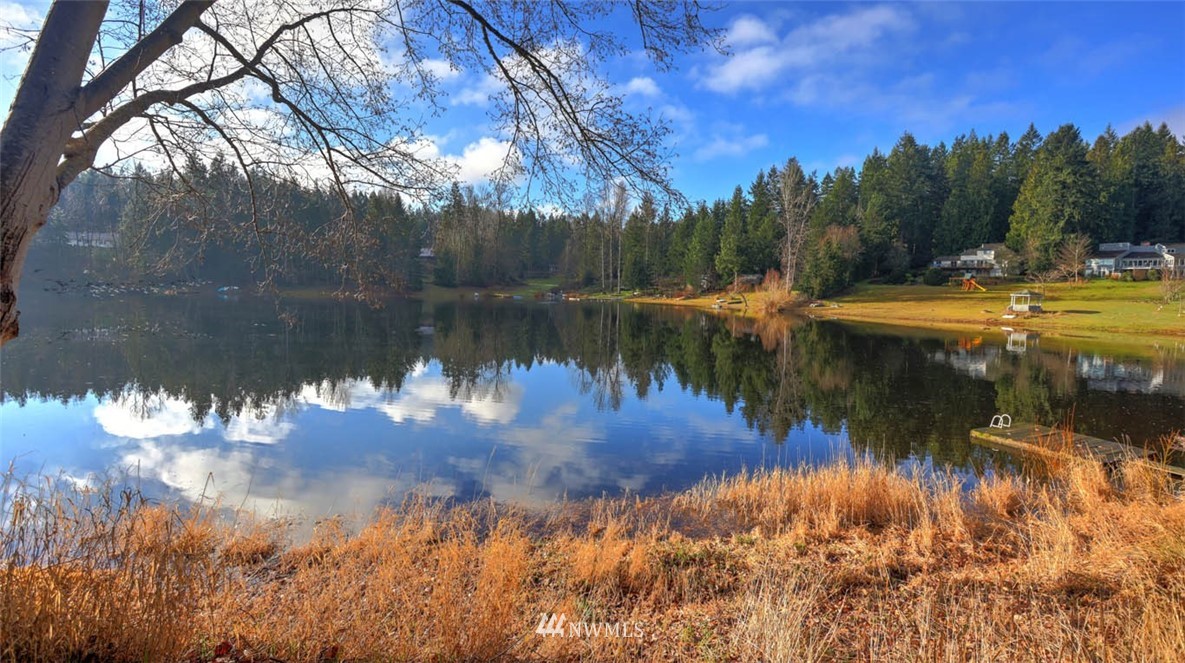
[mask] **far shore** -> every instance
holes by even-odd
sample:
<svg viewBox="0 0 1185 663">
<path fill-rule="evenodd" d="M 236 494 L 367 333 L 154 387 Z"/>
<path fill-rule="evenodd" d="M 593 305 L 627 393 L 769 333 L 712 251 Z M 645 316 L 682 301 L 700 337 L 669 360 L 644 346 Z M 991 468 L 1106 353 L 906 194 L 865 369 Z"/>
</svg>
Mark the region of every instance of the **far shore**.
<svg viewBox="0 0 1185 663">
<path fill-rule="evenodd" d="M 1022 282 L 988 285 L 985 291 L 966 292 L 947 286 L 859 284 L 846 294 L 814 302 L 801 296 L 785 313 L 819 319 L 917 329 L 973 333 L 980 332 L 1036 332 L 1044 338 L 1117 347 L 1185 346 L 1185 314 L 1180 314 L 1177 302 L 1165 304 L 1158 282 L 1124 282 L 1093 280 L 1080 283 L 1054 283 L 1042 287 Z M 759 291 L 733 295 L 724 290 L 688 296 L 635 295 L 631 293 L 569 293 L 569 298 L 587 301 L 619 301 L 635 304 L 690 308 L 718 314 L 757 318 L 767 314 L 767 293 Z M 405 296 L 429 302 L 453 301 L 468 297 L 534 300 L 559 289 L 558 280 L 529 280 L 519 285 L 443 287 L 430 284 L 423 290 Z M 1043 313 L 1004 319 L 1010 293 L 1026 289 L 1044 292 Z M 298 298 L 334 297 L 341 294 L 325 288 L 282 289 L 279 296 Z"/>
<path fill-rule="evenodd" d="M 1185 316 L 1179 315 L 1177 303 L 1164 304 L 1158 282 L 1139 282 L 1089 281 L 1078 284 L 1058 283 L 1045 286 L 1044 312 L 1030 317 L 1003 318 L 1012 291 L 1040 289 L 1030 284 L 1016 283 L 988 286 L 987 291 L 966 292 L 946 286 L 859 284 L 852 292 L 810 304 L 800 303 L 796 309 L 814 318 L 879 324 L 914 328 L 959 331 L 1011 330 L 1037 332 L 1043 335 L 1072 340 L 1104 341 L 1110 344 L 1185 344 Z M 723 304 L 716 301 L 727 296 L 721 293 L 682 299 L 654 297 L 632 297 L 630 302 L 722 310 L 750 316 L 758 316 L 764 293 L 746 294 L 748 306 Z"/>
</svg>

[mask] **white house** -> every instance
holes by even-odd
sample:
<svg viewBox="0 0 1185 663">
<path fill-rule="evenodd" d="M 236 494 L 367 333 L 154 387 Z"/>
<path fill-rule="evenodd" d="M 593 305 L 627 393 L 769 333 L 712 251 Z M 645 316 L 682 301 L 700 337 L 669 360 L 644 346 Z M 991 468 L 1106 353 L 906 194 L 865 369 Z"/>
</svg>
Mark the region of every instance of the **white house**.
<svg viewBox="0 0 1185 663">
<path fill-rule="evenodd" d="M 1004 249 L 1004 244 L 1000 243 L 982 244 L 979 248 L 966 250 L 959 257 L 960 266 L 975 273 L 971 275 L 981 276 L 1000 277 L 1004 275 L 1004 266 L 997 261 L 997 254 Z"/>
<path fill-rule="evenodd" d="M 1008 265 L 998 262 L 997 256 L 1004 248 L 1004 244 L 1000 243 L 984 244 L 977 248 L 967 249 L 957 256 L 941 256 L 933 260 L 931 266 L 946 271 L 960 273 L 966 278 L 977 277 L 1002 277 Z"/>
<path fill-rule="evenodd" d="M 1142 245 L 1132 247 L 1125 255 L 1120 258 L 1119 265 L 1119 271 L 1144 272 L 1152 269 L 1161 270 L 1165 268 L 1164 260 L 1163 245 Z"/>
<path fill-rule="evenodd" d="M 1163 251 L 1166 270 L 1170 270 L 1179 276 L 1185 277 L 1185 243 L 1160 244 L 1159 246 L 1163 247 Z"/>
<path fill-rule="evenodd" d="M 1087 262 L 1085 272 L 1087 277 L 1107 277 L 1127 272 L 1138 278 L 1145 278 L 1150 270 L 1162 271 L 1168 269 L 1180 273 L 1185 269 L 1185 244 L 1150 244 L 1134 245 L 1130 242 L 1101 243 L 1098 250 Z"/>
<path fill-rule="evenodd" d="M 1118 243 L 1101 243 L 1097 251 L 1086 261 L 1085 276 L 1090 277 L 1107 277 L 1119 271 L 1119 260 L 1130 251 L 1132 245 L 1128 242 L 1120 242 Z"/>
</svg>

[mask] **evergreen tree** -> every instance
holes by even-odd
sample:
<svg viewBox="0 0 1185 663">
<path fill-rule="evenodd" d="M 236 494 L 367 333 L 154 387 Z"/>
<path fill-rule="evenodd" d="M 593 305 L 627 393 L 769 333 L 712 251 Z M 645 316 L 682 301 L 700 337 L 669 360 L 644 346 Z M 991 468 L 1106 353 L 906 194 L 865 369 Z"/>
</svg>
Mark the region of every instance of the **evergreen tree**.
<svg viewBox="0 0 1185 663">
<path fill-rule="evenodd" d="M 811 219 L 811 229 L 804 273 L 801 282 L 801 290 L 814 297 L 823 297 L 843 290 L 850 286 L 855 275 L 860 252 L 859 221 L 859 194 L 855 170 L 851 168 L 837 168 L 834 174 L 827 174 L 822 183 L 820 200 Z"/>
<path fill-rule="evenodd" d="M 687 248 L 684 273 L 686 281 L 697 288 L 712 284 L 715 280 L 714 259 L 718 249 L 720 230 L 714 213 L 702 202 L 695 214 L 694 230 Z"/>
<path fill-rule="evenodd" d="M 1066 234 L 1079 233 L 1091 236 L 1097 235 L 1098 186 L 1094 170 L 1086 160 L 1087 149 L 1076 126 L 1067 123 L 1048 136 L 1041 146 L 1015 203 L 1007 240 L 1009 247 L 1023 255 L 1030 269 L 1047 269 L 1053 262 L 1055 252 Z"/>
<path fill-rule="evenodd" d="M 742 187 L 736 186 L 722 227 L 719 245 L 719 249 L 715 257 L 714 263 L 716 271 L 722 278 L 730 278 L 735 283 L 741 270 L 745 265 L 741 253 L 745 235 L 745 224 L 746 206 Z"/>
<path fill-rule="evenodd" d="M 652 275 L 649 252 L 649 245 L 654 216 L 653 197 L 646 196 L 641 205 L 629 215 L 623 233 L 622 246 L 623 256 L 622 279 L 623 285 L 630 290 L 650 287 L 652 280 Z"/>
<path fill-rule="evenodd" d="M 1182 146 L 1164 124 L 1156 131 L 1148 122 L 1123 136 L 1119 145 L 1120 158 L 1131 164 L 1134 215 L 1132 237 L 1136 241 L 1174 241 L 1185 238 L 1185 201 L 1181 189 L 1185 182 L 1185 168 L 1181 154 Z"/>
<path fill-rule="evenodd" d="M 748 212 L 745 241 L 743 243 L 746 269 L 760 274 L 778 267 L 780 262 L 778 250 L 782 242 L 781 227 L 778 221 L 777 205 L 774 188 L 764 171 L 759 171 L 749 190 L 751 201 Z"/>
<path fill-rule="evenodd" d="M 899 233 L 898 237 L 905 247 L 912 266 L 920 266 L 928 263 L 931 257 L 933 229 L 937 224 L 942 204 L 943 188 L 943 177 L 930 148 L 916 142 L 913 136 L 907 132 L 899 140 L 887 158 L 885 176 L 885 215 L 897 226 Z"/>
<path fill-rule="evenodd" d="M 1099 185 L 1098 212 L 1100 216 L 1099 232 L 1093 239 L 1099 242 L 1130 241 L 1134 234 L 1135 214 L 1132 180 L 1132 168 L 1129 159 L 1119 151 L 1119 137 L 1109 124 L 1104 133 L 1099 136 L 1087 154 L 1087 159 L 1095 170 Z"/>
<path fill-rule="evenodd" d="M 898 235 L 898 224 L 896 220 L 888 216 L 886 210 L 887 206 L 888 184 L 886 173 L 887 159 L 879 150 L 875 149 L 864 161 L 859 180 L 859 207 L 860 237 L 863 248 L 863 258 L 860 272 L 861 276 L 868 277 L 880 274 L 884 269 L 889 251 Z"/>
<path fill-rule="evenodd" d="M 955 140 L 947 157 L 945 165 L 949 192 L 945 199 L 934 235 L 934 250 L 940 254 L 955 253 L 988 241 L 991 237 L 991 233 L 996 201 L 992 188 L 994 175 L 991 141 L 981 140 L 973 132 L 968 136 L 961 136 Z"/>
</svg>

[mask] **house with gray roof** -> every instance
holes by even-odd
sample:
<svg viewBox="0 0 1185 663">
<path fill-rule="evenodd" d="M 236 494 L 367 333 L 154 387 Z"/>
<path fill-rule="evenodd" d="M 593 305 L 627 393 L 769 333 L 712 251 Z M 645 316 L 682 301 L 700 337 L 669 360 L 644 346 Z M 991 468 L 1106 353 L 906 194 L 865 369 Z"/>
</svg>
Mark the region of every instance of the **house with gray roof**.
<svg viewBox="0 0 1185 663">
<path fill-rule="evenodd" d="M 1128 272 L 1138 279 L 1146 278 L 1151 270 L 1162 271 L 1168 269 L 1180 274 L 1185 267 L 1185 244 L 1152 244 L 1148 243 L 1136 245 L 1129 242 L 1117 242 L 1113 243 L 1101 243 L 1097 251 L 1086 262 L 1085 274 L 1089 277 L 1114 277 Z"/>
</svg>

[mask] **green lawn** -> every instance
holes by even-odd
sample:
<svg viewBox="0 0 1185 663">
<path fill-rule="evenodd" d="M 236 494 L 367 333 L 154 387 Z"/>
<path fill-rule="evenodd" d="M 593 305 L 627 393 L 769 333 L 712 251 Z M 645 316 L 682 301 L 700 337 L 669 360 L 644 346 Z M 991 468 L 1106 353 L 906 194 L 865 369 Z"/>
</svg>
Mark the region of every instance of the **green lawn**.
<svg viewBox="0 0 1185 663">
<path fill-rule="evenodd" d="M 962 329 L 1006 326 L 1043 332 L 1066 337 L 1105 338 L 1109 340 L 1148 340 L 1149 336 L 1165 337 L 1179 342 L 1185 335 L 1185 316 L 1179 315 L 1178 303 L 1164 304 L 1159 282 L 1090 281 L 1079 285 L 1064 283 L 1047 285 L 1043 314 L 1029 318 L 1003 319 L 1010 292 L 1035 287 L 1024 283 L 989 286 L 987 292 L 964 292 L 953 287 L 915 285 L 893 286 L 861 284 L 848 294 L 830 301 L 839 306 L 819 309 L 819 316 L 921 327 Z"/>
<path fill-rule="evenodd" d="M 466 286 L 454 287 L 446 287 L 438 286 L 432 283 L 427 283 L 421 292 L 413 293 L 414 298 L 426 301 L 451 301 L 463 296 L 470 296 L 474 293 L 479 293 L 483 296 L 520 296 L 526 299 L 533 299 L 538 294 L 547 292 L 559 286 L 561 281 L 558 277 L 541 279 L 530 279 L 523 283 L 515 285 L 506 285 L 483 287 Z"/>
</svg>

